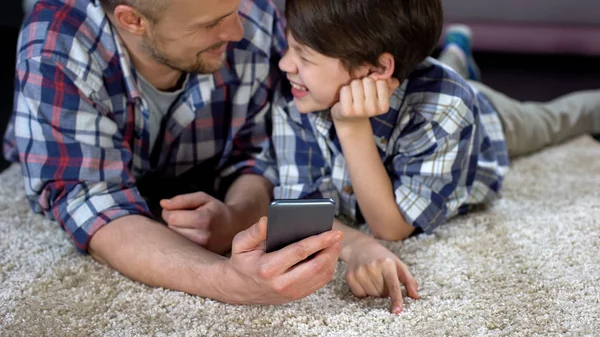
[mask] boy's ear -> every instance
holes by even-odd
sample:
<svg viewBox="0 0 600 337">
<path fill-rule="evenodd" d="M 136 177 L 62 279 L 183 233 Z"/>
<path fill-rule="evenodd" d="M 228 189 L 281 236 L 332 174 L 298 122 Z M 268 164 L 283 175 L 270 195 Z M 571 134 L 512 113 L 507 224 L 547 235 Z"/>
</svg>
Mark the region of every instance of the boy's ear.
<svg viewBox="0 0 600 337">
<path fill-rule="evenodd" d="M 391 79 L 393 75 L 395 70 L 395 60 L 393 56 L 389 53 L 383 53 L 379 58 L 379 64 L 371 67 L 369 74 L 374 80 L 386 80 Z"/>
</svg>

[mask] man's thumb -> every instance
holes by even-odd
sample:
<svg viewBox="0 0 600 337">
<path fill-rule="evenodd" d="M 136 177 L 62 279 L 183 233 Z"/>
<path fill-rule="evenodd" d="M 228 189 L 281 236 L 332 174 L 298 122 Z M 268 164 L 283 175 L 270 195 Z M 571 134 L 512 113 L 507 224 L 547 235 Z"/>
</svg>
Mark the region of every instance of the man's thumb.
<svg viewBox="0 0 600 337">
<path fill-rule="evenodd" d="M 248 229 L 237 234 L 234 239 L 232 245 L 232 254 L 239 254 L 250 251 L 255 250 L 260 246 L 266 241 L 267 231 L 267 217 L 262 217 L 259 221 Z"/>
</svg>

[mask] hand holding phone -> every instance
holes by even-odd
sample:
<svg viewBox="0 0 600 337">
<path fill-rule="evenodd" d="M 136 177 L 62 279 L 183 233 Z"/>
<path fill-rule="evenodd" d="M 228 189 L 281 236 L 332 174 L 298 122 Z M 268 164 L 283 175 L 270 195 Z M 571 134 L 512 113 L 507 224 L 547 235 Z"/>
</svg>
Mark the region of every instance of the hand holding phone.
<svg viewBox="0 0 600 337">
<path fill-rule="evenodd" d="M 266 253 L 264 245 L 267 235 L 267 217 L 262 217 L 260 221 L 248 229 L 237 234 L 233 241 L 231 259 L 222 260 L 224 268 L 218 268 L 224 272 L 223 278 L 228 280 L 220 285 L 222 293 L 227 294 L 226 302 L 234 304 L 282 304 L 308 296 L 331 281 L 335 271 L 341 249 L 341 242 L 344 235 L 339 231 L 331 231 L 318 235 L 312 236 L 271 253 Z M 306 260 L 305 256 L 314 256 Z"/>
<path fill-rule="evenodd" d="M 278 250 L 290 244 L 301 240 L 310 236 L 317 235 L 332 229 L 335 212 L 335 203 L 331 198 L 325 199 L 305 199 L 283 200 L 276 200 L 271 203 L 269 208 L 267 232 L 266 249 L 267 253 Z"/>
</svg>

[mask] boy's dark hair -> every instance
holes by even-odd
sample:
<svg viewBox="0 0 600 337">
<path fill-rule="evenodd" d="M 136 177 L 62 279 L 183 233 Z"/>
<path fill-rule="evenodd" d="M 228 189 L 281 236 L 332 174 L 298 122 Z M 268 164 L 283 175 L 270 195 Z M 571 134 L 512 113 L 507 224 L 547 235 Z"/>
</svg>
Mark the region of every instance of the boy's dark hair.
<svg viewBox="0 0 600 337">
<path fill-rule="evenodd" d="M 285 11 L 289 30 L 295 40 L 326 56 L 340 59 L 349 71 L 364 64 L 378 65 L 378 57 L 385 52 L 391 53 L 395 59 L 395 69 L 394 76 L 400 80 L 406 79 L 416 66 L 432 53 L 439 40 L 443 25 L 443 12 L 441 0 L 287 0 Z"/>
<path fill-rule="evenodd" d="M 165 0 L 100 0 L 100 3 L 103 8 L 105 12 L 112 14 L 117 6 L 122 5 L 129 6 L 137 10 L 145 16 L 154 23 L 158 22 L 160 12 L 166 9 L 169 1 Z"/>
</svg>

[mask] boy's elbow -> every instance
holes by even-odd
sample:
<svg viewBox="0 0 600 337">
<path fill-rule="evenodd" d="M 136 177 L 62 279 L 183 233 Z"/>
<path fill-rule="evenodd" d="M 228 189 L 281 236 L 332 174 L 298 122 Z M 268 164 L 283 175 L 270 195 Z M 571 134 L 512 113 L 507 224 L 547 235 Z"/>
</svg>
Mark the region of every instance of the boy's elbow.
<svg viewBox="0 0 600 337">
<path fill-rule="evenodd" d="M 379 240 L 392 241 L 390 242 L 400 241 L 404 240 L 406 237 L 393 233 L 373 233 L 374 238 L 378 239 Z"/>
<path fill-rule="evenodd" d="M 395 211 L 391 214 L 389 213 L 380 218 L 378 222 L 373 225 L 369 223 L 369 227 L 374 238 L 387 241 L 401 241 L 409 237 L 414 232 L 415 228 L 405 220 L 394 204 Z"/>
<path fill-rule="evenodd" d="M 407 228 L 404 226 L 398 226 L 396 223 L 393 227 L 387 230 L 375 230 L 371 229 L 372 235 L 373 233 L 374 238 L 381 240 L 390 241 L 394 242 L 395 241 L 401 241 L 407 238 L 411 235 L 414 230 L 413 226 L 407 225 L 411 228 Z"/>
</svg>

